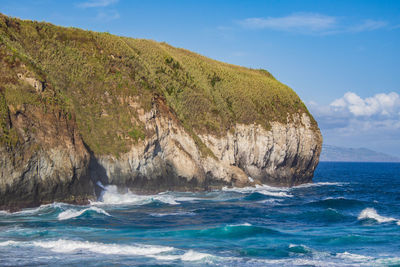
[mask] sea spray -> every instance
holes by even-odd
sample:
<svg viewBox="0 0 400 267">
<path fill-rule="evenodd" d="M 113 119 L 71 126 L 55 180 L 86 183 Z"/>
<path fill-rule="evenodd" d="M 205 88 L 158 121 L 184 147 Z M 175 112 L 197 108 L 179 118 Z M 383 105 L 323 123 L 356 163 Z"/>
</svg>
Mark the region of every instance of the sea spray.
<svg viewBox="0 0 400 267">
<path fill-rule="evenodd" d="M 136 205 L 143 205 L 151 203 L 157 201 L 172 205 L 178 205 L 179 203 L 175 201 L 175 200 L 172 196 L 163 194 L 151 195 L 139 195 L 135 194 L 128 190 L 124 193 L 119 192 L 117 186 L 113 185 L 105 186 L 105 190 L 102 192 L 101 197 L 98 202 L 92 202 L 91 205 L 129 205 L 127 204 Z"/>
</svg>

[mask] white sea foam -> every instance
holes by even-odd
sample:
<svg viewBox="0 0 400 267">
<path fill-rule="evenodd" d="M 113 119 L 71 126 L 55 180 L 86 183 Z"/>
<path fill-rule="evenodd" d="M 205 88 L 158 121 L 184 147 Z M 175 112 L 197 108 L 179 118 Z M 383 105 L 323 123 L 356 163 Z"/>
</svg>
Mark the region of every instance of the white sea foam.
<svg viewBox="0 0 400 267">
<path fill-rule="evenodd" d="M 252 224 L 245 222 L 247 223 L 237 224 L 233 224 L 227 226 L 231 227 L 244 226 L 252 226 Z"/>
<path fill-rule="evenodd" d="M 338 253 L 337 252 L 336 257 L 344 259 L 347 259 L 356 262 L 363 262 L 370 261 L 374 259 L 373 257 L 356 254 L 351 253 L 347 252 L 343 252 L 345 253 Z"/>
<path fill-rule="evenodd" d="M 358 267 L 359 266 L 384 266 L 395 265 L 397 266 L 400 262 L 400 258 L 396 257 L 392 257 L 382 258 L 378 259 L 370 256 L 366 256 L 347 252 L 342 253 L 338 253 L 335 255 L 325 252 L 312 251 L 312 258 L 269 259 L 251 259 L 242 264 L 244 266 L 254 266 L 252 265 L 261 266 L 330 266 L 334 267 L 343 266 L 349 267 L 350 266 Z M 238 263 L 243 259 L 237 259 Z"/>
<path fill-rule="evenodd" d="M 165 194 L 149 195 L 138 195 L 133 193 L 128 190 L 126 193 L 119 193 L 117 187 L 113 185 L 109 185 L 103 192 L 99 202 L 92 202 L 91 205 L 118 205 L 122 204 L 143 205 L 148 204 L 157 201 L 172 205 L 178 205 L 178 203 L 173 196 Z"/>
<path fill-rule="evenodd" d="M 288 193 L 289 189 L 289 188 L 278 187 L 274 187 L 266 185 L 257 185 L 254 187 L 245 187 L 241 188 L 233 187 L 232 188 L 224 187 L 223 186 L 222 191 L 233 192 L 241 193 L 245 194 L 252 193 L 256 192 L 267 196 L 280 197 L 292 197 L 292 195 Z"/>
<path fill-rule="evenodd" d="M 128 190 L 124 193 L 119 192 L 115 185 L 109 185 L 103 188 L 105 188 L 98 202 L 91 202 L 92 205 L 145 205 L 154 202 L 160 202 L 172 205 L 178 205 L 182 202 L 191 202 L 205 200 L 226 200 L 228 195 L 220 194 L 210 197 L 198 197 L 181 195 L 181 193 L 165 192 L 153 195 L 137 195 Z M 292 197 L 292 195 L 288 193 L 289 188 L 277 187 L 273 187 L 265 185 L 256 185 L 255 187 L 233 188 L 225 187 L 221 190 L 225 192 L 250 193 L 257 192 L 264 195 L 281 198 L 288 197 Z"/>
<path fill-rule="evenodd" d="M 159 260 L 170 261 L 180 260 L 183 261 L 198 261 L 206 258 L 217 257 L 210 254 L 202 253 L 191 250 L 184 252 L 173 247 L 152 245 L 135 244 L 133 245 L 109 244 L 94 242 L 59 239 L 55 241 L 42 241 L 32 242 L 33 246 L 47 249 L 53 252 L 58 253 L 90 252 L 95 253 L 109 255 L 139 256 L 154 258 Z"/>
<path fill-rule="evenodd" d="M 143 245 L 138 244 L 132 245 L 109 244 L 94 242 L 84 241 L 68 240 L 60 239 L 55 241 L 39 241 L 33 242 L 33 245 L 37 247 L 45 248 L 57 253 L 70 253 L 79 251 L 83 251 L 97 253 L 102 254 L 125 255 L 151 256 L 152 255 L 170 251 L 175 249 L 172 247 L 161 246 Z"/>
<path fill-rule="evenodd" d="M 15 212 L 1 211 L 0 211 L 1 213 L 0 214 L 7 216 L 11 216 L 30 215 L 37 214 L 50 208 L 56 208 L 60 207 L 66 204 L 55 202 L 54 203 L 42 205 L 38 207 L 34 208 L 30 208 L 24 209 L 20 211 Z"/>
<path fill-rule="evenodd" d="M 250 260 L 246 262 L 246 266 L 254 266 L 252 265 L 259 266 L 325 266 L 323 267 L 330 266 L 336 266 L 334 267 L 341 266 L 358 266 L 356 265 L 346 265 L 330 262 L 325 259 L 321 260 L 315 259 L 310 259 L 299 258 L 295 259 L 250 259 Z"/>
<path fill-rule="evenodd" d="M 99 214 L 103 214 L 107 216 L 111 216 L 111 215 L 102 209 L 97 207 L 91 207 L 81 210 L 69 209 L 62 212 L 58 215 L 58 219 L 61 220 L 66 220 L 78 217 L 85 213 L 85 212 L 92 211 L 93 211 Z"/>
<path fill-rule="evenodd" d="M 181 255 L 155 255 L 151 256 L 158 260 L 167 261 L 174 261 L 178 260 L 185 261 L 198 261 L 203 260 L 209 258 L 209 259 L 213 258 L 217 258 L 216 257 L 210 254 L 197 252 L 192 250 L 190 250 L 185 253 Z"/>
<path fill-rule="evenodd" d="M 372 219 L 378 222 L 378 223 L 393 222 L 397 222 L 398 225 L 400 225 L 400 220 L 390 217 L 386 217 L 379 215 L 375 209 L 371 208 L 367 208 L 363 210 L 359 213 L 358 220 L 371 219 Z"/>
<path fill-rule="evenodd" d="M 292 195 L 285 192 L 273 192 L 267 191 L 261 190 L 263 191 L 256 191 L 259 193 L 267 196 L 280 197 L 292 197 Z"/>
<path fill-rule="evenodd" d="M 346 184 L 347 183 L 335 182 L 318 182 L 316 183 L 309 183 L 303 184 L 296 186 L 295 186 L 290 189 L 305 188 L 313 187 L 326 186 L 342 186 Z"/>
<path fill-rule="evenodd" d="M 0 246 L 2 247 L 9 246 L 14 246 L 19 244 L 21 242 L 10 240 L 6 241 L 0 242 Z"/>
<path fill-rule="evenodd" d="M 264 200 L 258 201 L 258 203 L 265 203 L 276 204 L 283 201 L 283 199 L 266 199 Z"/>
<path fill-rule="evenodd" d="M 191 212 L 179 211 L 181 212 L 177 211 L 179 212 L 163 213 L 152 213 L 148 214 L 154 217 L 158 217 L 171 216 L 192 216 L 197 215 L 193 212 Z"/>
<path fill-rule="evenodd" d="M 302 247 L 302 248 L 310 250 L 310 248 L 304 245 L 300 244 L 289 244 L 289 248 Z"/>
</svg>

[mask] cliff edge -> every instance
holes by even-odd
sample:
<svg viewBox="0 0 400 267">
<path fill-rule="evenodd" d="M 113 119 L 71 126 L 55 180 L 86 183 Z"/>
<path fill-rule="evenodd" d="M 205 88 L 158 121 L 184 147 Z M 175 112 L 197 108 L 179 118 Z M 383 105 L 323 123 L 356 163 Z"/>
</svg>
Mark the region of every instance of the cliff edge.
<svg viewBox="0 0 400 267">
<path fill-rule="evenodd" d="M 15 19 L 0 14 L 0 209 L 16 209 L 56 201 L 83 204 L 96 197 L 101 191 L 99 184 L 111 184 L 140 193 L 151 193 L 169 190 L 209 190 L 229 186 L 249 186 L 261 183 L 279 186 L 292 186 L 311 181 L 321 153 L 322 138 L 317 124 L 295 92 L 278 81 L 268 71 L 250 69 L 219 62 L 182 49 L 149 40 L 135 39 L 71 28 L 60 27 L 45 23 Z"/>
</svg>

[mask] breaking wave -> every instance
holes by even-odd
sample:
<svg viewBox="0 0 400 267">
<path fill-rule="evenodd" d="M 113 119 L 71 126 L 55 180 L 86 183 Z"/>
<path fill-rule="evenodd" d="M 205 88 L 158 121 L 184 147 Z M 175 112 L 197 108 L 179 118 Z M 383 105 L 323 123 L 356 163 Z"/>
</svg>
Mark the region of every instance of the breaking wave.
<svg viewBox="0 0 400 267">
<path fill-rule="evenodd" d="M 266 185 L 257 185 L 254 187 L 246 187 L 240 188 L 234 187 L 230 188 L 226 187 L 222 188 L 222 191 L 229 192 L 235 192 L 243 194 L 255 193 L 259 193 L 267 196 L 280 197 L 291 197 L 293 196 L 287 192 L 291 189 L 287 188 L 279 187 L 274 187 Z"/>
<path fill-rule="evenodd" d="M 97 207 L 91 207 L 81 210 L 79 210 L 69 209 L 62 212 L 58 215 L 58 219 L 61 220 L 66 220 L 78 217 L 86 213 L 90 212 L 94 212 L 100 214 L 106 215 L 107 216 L 111 216 L 111 215 L 102 209 Z"/>
<path fill-rule="evenodd" d="M 149 195 L 139 195 L 135 194 L 128 190 L 126 193 L 122 193 L 118 192 L 117 186 L 113 185 L 105 186 L 105 190 L 102 193 L 102 195 L 97 202 L 92 202 L 91 205 L 122 205 L 120 204 L 127 205 L 145 205 L 154 202 L 161 202 L 166 204 L 175 205 L 179 204 L 173 196 L 165 194 Z"/>
<path fill-rule="evenodd" d="M 292 189 L 303 188 L 315 187 L 326 186 L 342 186 L 347 184 L 348 183 L 334 182 L 318 182 L 316 183 L 311 183 L 303 184 L 296 186 L 292 187 Z"/>
<path fill-rule="evenodd" d="M 48 249 L 54 252 L 60 253 L 87 252 L 97 253 L 102 254 L 125 255 L 130 255 L 147 256 L 157 254 L 174 250 L 173 247 L 162 246 L 140 245 L 141 244 L 133 245 L 107 244 L 103 243 L 84 241 L 80 241 L 59 239 L 55 241 L 37 241 L 33 242 L 33 246 Z"/>
<path fill-rule="evenodd" d="M 137 256 L 142 256 L 159 260 L 170 261 L 174 261 L 178 260 L 185 261 L 199 261 L 208 258 L 220 258 L 210 254 L 198 252 L 191 249 L 187 250 L 187 251 L 168 246 L 167 246 L 136 244 L 125 245 L 112 243 L 110 244 L 95 242 L 73 240 L 59 239 L 60 240 L 25 242 L 9 240 L 11 241 L 0 242 L 0 246 L 31 246 L 48 250 L 55 253 L 92 253 L 108 255 Z"/>
<path fill-rule="evenodd" d="M 371 208 L 367 208 L 363 210 L 359 213 L 358 220 L 363 220 L 370 219 L 374 220 L 379 223 L 394 222 L 396 222 L 399 226 L 400 224 L 400 220 L 390 217 L 386 217 L 379 215 L 375 209 Z"/>
<path fill-rule="evenodd" d="M 158 217 L 173 216 L 193 216 L 197 214 L 193 212 L 189 212 L 181 211 L 179 212 L 163 213 L 150 213 L 149 215 L 154 217 Z"/>
</svg>

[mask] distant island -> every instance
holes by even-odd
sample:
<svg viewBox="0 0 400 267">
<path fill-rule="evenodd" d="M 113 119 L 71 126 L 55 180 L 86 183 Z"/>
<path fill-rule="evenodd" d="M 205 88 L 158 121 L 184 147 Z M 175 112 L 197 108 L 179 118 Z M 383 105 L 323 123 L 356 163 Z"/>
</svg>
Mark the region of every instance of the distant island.
<svg viewBox="0 0 400 267">
<path fill-rule="evenodd" d="M 334 161 L 353 162 L 400 162 L 400 158 L 390 155 L 379 152 L 374 151 L 366 148 L 348 148 L 329 145 L 323 145 L 321 154 L 320 161 L 326 161 L 330 162 Z"/>
</svg>

